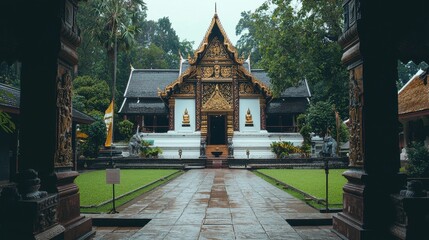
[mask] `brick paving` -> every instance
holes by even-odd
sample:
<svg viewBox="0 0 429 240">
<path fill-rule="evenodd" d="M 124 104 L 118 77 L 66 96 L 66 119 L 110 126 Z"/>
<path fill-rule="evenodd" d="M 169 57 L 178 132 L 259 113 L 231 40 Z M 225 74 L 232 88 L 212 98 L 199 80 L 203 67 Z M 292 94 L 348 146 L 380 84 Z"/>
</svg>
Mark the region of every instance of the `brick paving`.
<svg viewBox="0 0 429 240">
<path fill-rule="evenodd" d="M 331 226 L 305 226 L 293 227 L 288 224 L 286 219 L 318 219 L 330 218 L 332 214 L 322 214 L 304 203 L 261 179 L 249 171 L 236 169 L 199 169 L 189 171 L 163 186 L 156 189 L 122 210 L 118 214 L 88 215 L 94 218 L 136 218 L 151 219 L 151 221 L 143 227 L 94 227 L 97 232 L 93 239 L 105 240 L 120 239 L 242 239 L 339 239 L 331 230 Z"/>
</svg>

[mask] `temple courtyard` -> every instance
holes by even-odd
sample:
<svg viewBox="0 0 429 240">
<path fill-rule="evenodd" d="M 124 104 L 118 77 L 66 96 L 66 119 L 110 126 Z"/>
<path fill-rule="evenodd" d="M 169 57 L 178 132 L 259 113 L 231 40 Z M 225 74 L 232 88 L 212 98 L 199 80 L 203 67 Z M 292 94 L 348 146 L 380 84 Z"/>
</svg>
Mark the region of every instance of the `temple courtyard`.
<svg viewBox="0 0 429 240">
<path fill-rule="evenodd" d="M 93 238 L 105 240 L 116 239 L 325 239 L 341 239 L 332 230 L 331 220 L 333 213 L 322 213 L 248 171 L 241 169 L 197 169 L 189 171 L 164 185 L 159 187 L 128 204 L 118 209 L 119 213 L 113 214 L 87 214 L 93 218 L 96 234 Z M 118 219 L 122 222 L 131 222 L 145 219 L 150 222 L 143 226 L 117 224 L 117 226 L 110 226 L 94 223 L 98 222 L 111 223 Z"/>
</svg>

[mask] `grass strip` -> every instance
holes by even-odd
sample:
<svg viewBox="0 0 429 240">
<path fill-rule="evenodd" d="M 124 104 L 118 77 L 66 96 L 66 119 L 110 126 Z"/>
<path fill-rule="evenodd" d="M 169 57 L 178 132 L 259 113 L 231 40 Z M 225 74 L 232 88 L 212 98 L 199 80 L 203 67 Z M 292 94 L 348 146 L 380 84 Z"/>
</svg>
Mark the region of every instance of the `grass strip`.
<svg viewBox="0 0 429 240">
<path fill-rule="evenodd" d="M 164 173 L 159 175 L 157 180 L 153 181 L 142 186 L 142 182 L 139 182 L 140 186 L 131 190 L 127 192 L 119 192 L 115 189 L 115 192 L 121 195 L 115 199 L 115 203 L 116 207 L 119 207 L 141 195 L 161 185 L 166 183 L 175 178 L 181 175 L 184 171 L 170 170 L 166 170 L 157 173 Z M 109 212 L 112 208 L 112 200 L 112 185 L 109 184 L 109 190 L 106 192 L 104 189 L 103 193 L 108 195 L 108 199 L 102 202 L 88 206 L 81 207 L 81 213 L 102 213 Z M 81 195 L 81 201 L 86 199 L 84 198 L 89 196 L 87 195 Z M 165 175 L 166 171 L 170 171 L 170 175 Z M 139 171 L 155 171 L 153 170 L 148 170 L 136 170 Z M 94 195 L 98 193 L 94 192 L 91 194 Z M 121 179 L 123 174 L 121 169 Z M 120 185 L 115 185 L 115 188 L 118 186 Z M 82 187 L 78 184 L 79 188 Z"/>
<path fill-rule="evenodd" d="M 322 209 L 326 208 L 325 203 L 324 194 L 323 199 L 319 196 L 315 196 L 304 191 L 303 190 L 290 185 L 272 176 L 265 173 L 266 171 L 256 170 L 252 172 L 263 179 L 269 183 L 286 192 L 296 198 L 301 200 L 305 202 L 312 207 L 316 209 Z M 333 202 L 329 199 L 329 208 L 342 208 L 342 202 Z M 301 170 L 299 169 L 269 169 L 272 170 L 278 170 L 283 171 L 287 170 L 290 171 Z M 321 182 L 322 180 L 313 178 L 313 181 Z M 340 186 L 341 191 L 339 195 L 342 197 L 342 185 Z M 330 193 L 329 197 L 331 198 L 332 192 L 328 192 Z M 301 179 L 302 178 L 306 177 L 301 175 Z M 323 185 L 325 181 L 323 177 Z M 265 170 L 267 169 L 262 169 Z M 309 170 L 312 171 L 314 170 Z M 345 170 L 340 170 L 343 171 Z"/>
</svg>

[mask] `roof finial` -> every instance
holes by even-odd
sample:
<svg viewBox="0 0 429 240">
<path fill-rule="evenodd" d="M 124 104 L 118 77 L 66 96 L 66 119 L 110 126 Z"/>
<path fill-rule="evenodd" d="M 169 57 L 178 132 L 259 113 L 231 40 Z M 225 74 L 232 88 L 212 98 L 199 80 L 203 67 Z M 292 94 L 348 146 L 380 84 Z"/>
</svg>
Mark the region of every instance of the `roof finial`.
<svg viewBox="0 0 429 240">
<path fill-rule="evenodd" d="M 215 1 L 215 15 L 217 15 L 217 3 Z"/>
</svg>

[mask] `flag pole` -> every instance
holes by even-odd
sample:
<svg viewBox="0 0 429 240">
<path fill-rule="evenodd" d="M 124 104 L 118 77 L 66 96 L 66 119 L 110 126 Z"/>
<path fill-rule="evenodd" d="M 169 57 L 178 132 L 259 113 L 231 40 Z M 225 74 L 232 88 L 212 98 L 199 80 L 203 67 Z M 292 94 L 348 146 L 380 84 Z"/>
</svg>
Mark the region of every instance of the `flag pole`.
<svg viewBox="0 0 429 240">
<path fill-rule="evenodd" d="M 115 89 L 116 81 L 117 73 L 116 75 L 117 65 L 117 34 L 115 30 L 114 50 L 114 59 L 113 74 L 112 93 L 112 124 L 111 145 L 111 149 L 110 153 L 111 157 L 111 165 L 113 168 L 113 150 L 114 132 L 114 109 Z"/>
</svg>

